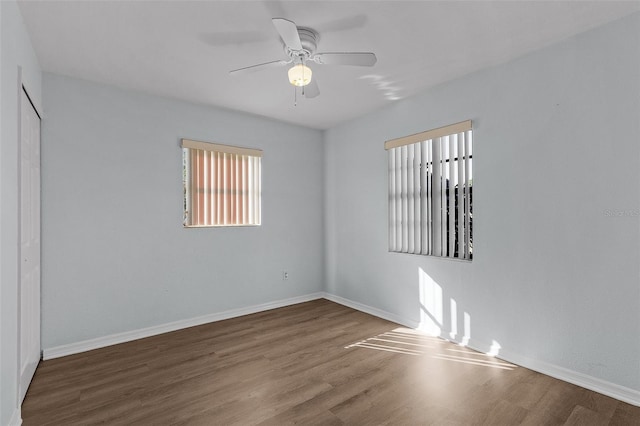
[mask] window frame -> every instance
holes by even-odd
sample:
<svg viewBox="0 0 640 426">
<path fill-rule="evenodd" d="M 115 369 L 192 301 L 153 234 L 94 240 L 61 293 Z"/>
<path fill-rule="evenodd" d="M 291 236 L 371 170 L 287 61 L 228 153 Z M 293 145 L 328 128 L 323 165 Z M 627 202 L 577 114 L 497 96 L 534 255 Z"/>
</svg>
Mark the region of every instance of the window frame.
<svg viewBox="0 0 640 426">
<path fill-rule="evenodd" d="M 389 208 L 388 212 L 389 240 L 389 252 L 416 254 L 470 262 L 473 258 L 473 170 L 472 166 L 473 150 L 472 121 L 468 120 L 447 126 L 387 141 L 383 145 L 388 152 Z"/>
</svg>

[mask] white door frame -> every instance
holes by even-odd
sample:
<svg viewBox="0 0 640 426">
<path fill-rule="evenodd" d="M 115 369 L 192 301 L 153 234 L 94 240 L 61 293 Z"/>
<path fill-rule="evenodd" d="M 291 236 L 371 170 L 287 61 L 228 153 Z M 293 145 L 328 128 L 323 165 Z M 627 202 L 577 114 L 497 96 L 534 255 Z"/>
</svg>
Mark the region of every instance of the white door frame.
<svg viewBox="0 0 640 426">
<path fill-rule="evenodd" d="M 22 221 L 22 210 L 21 206 L 22 188 L 22 131 L 22 94 L 25 93 L 38 117 L 41 121 L 42 116 L 38 108 L 29 94 L 28 85 L 23 80 L 22 67 L 18 66 L 17 116 L 17 138 L 18 148 L 17 152 L 18 172 L 17 192 L 18 198 L 18 220 L 17 233 L 18 239 L 17 262 L 18 266 L 17 270 L 18 274 L 17 305 L 17 366 L 17 390 L 18 408 L 21 406 L 24 394 L 27 389 L 23 389 L 21 377 L 22 363 L 22 302 L 21 298 L 22 288 L 22 237 L 21 233 Z M 40 343 L 40 359 L 42 356 Z M 41 276 L 39 285 L 41 286 Z M 39 196 L 41 200 L 41 191 Z M 40 257 L 40 266 L 41 264 L 41 255 Z"/>
</svg>

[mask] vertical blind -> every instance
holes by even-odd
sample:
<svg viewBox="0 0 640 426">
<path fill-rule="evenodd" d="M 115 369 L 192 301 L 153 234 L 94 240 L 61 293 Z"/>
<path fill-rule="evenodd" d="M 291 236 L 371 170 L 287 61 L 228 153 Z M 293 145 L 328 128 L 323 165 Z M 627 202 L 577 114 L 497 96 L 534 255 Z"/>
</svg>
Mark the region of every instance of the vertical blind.
<svg viewBox="0 0 640 426">
<path fill-rule="evenodd" d="M 471 260 L 473 255 L 472 164 L 472 122 L 468 121 L 385 142 L 385 148 L 388 152 L 389 166 L 389 251 L 396 252 L 429 255 Z"/>
<path fill-rule="evenodd" d="M 184 226 L 191 227 L 204 226 L 261 225 L 261 150 L 251 149 L 182 139 L 184 174 Z"/>
</svg>

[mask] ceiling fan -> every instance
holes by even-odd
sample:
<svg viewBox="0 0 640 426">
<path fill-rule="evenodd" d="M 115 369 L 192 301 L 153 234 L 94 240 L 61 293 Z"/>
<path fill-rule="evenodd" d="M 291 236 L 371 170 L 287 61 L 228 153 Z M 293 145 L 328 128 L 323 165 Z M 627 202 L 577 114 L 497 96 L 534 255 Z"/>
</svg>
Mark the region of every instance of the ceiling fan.
<svg viewBox="0 0 640 426">
<path fill-rule="evenodd" d="M 316 79 L 312 79 L 312 70 L 307 66 L 311 61 L 317 64 L 365 66 L 373 66 L 377 60 L 375 54 L 370 52 L 334 52 L 316 53 L 319 34 L 312 29 L 305 27 L 299 27 L 292 21 L 282 18 L 273 18 L 272 21 L 284 44 L 284 49 L 287 59 L 277 60 L 232 70 L 229 74 L 238 74 L 256 71 L 267 68 L 292 64 L 288 72 L 289 81 L 292 85 L 303 88 L 303 95 L 308 98 L 313 98 L 319 95 L 319 89 Z"/>
</svg>

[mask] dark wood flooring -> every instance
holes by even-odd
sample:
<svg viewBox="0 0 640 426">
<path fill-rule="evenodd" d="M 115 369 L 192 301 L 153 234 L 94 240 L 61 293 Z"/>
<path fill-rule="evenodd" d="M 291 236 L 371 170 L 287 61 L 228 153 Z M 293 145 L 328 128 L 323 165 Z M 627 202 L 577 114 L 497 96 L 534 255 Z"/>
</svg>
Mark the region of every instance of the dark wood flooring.
<svg viewBox="0 0 640 426">
<path fill-rule="evenodd" d="M 310 302 L 200 326 L 70 356 L 41 362 L 22 406 L 23 425 L 89 425 L 93 424 L 138 425 L 504 425 L 640 425 L 640 408 L 435 338 L 422 336 L 398 325 L 325 300 Z"/>
</svg>

